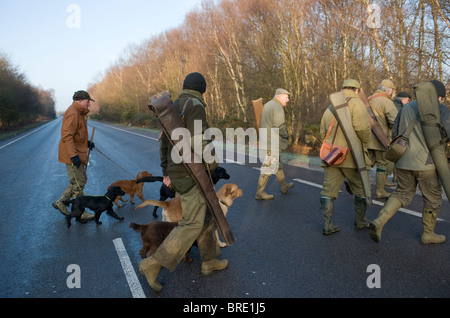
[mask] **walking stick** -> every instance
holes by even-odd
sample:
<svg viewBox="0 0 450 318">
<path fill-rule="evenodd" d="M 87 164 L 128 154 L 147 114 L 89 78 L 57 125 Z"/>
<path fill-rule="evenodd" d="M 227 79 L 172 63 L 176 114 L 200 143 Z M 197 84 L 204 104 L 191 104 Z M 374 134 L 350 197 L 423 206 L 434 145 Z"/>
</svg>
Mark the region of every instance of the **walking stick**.
<svg viewBox="0 0 450 318">
<path fill-rule="evenodd" d="M 87 170 L 87 168 L 89 160 L 91 148 L 89 148 L 87 156 L 87 160 L 85 164 L 85 170 Z M 94 125 L 93 130 L 91 137 L 91 143 L 93 140 L 95 131 L 95 127 Z"/>
</svg>

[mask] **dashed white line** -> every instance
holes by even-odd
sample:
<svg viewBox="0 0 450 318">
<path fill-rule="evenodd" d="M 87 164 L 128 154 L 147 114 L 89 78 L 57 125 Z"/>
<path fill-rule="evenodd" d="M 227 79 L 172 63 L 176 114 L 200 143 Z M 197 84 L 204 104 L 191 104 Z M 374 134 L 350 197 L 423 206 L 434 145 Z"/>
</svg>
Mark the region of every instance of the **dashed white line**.
<svg viewBox="0 0 450 318">
<path fill-rule="evenodd" d="M 146 298 L 145 294 L 135 272 L 127 252 L 124 246 L 123 242 L 121 238 L 118 238 L 112 241 L 114 244 L 125 275 L 131 292 L 134 299 L 135 298 Z"/>
</svg>

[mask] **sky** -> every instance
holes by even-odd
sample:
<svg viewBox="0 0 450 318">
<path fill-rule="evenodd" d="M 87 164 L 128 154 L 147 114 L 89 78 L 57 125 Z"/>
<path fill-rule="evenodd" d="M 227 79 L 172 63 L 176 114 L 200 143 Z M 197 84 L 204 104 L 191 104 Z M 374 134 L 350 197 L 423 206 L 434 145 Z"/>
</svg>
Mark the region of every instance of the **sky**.
<svg viewBox="0 0 450 318">
<path fill-rule="evenodd" d="M 139 44 L 151 37 L 181 26 L 187 13 L 200 7 L 202 0 L 54 0 L 0 0 L 0 53 L 5 54 L 10 62 L 23 73 L 31 84 L 46 90 L 55 89 L 56 109 L 57 113 L 63 111 L 71 105 L 73 93 L 78 90 L 87 90 L 89 85 L 100 80 L 107 69 L 114 64 L 131 44 Z"/>
</svg>

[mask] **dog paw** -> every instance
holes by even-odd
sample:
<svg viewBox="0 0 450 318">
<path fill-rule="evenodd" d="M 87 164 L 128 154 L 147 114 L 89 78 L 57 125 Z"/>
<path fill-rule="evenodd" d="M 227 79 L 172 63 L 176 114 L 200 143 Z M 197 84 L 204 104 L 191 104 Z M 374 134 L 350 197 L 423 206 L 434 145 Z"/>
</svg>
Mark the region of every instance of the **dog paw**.
<svg viewBox="0 0 450 318">
<path fill-rule="evenodd" d="M 228 245 L 224 242 L 220 242 L 218 243 L 220 247 L 225 247 Z"/>
</svg>

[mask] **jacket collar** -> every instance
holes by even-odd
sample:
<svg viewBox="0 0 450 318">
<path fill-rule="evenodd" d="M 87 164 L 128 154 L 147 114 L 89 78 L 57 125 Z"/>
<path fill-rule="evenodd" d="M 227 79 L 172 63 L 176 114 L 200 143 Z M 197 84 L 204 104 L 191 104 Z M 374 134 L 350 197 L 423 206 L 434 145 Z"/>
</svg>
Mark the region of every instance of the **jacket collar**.
<svg viewBox="0 0 450 318">
<path fill-rule="evenodd" d="M 80 105 L 75 101 L 73 101 L 72 105 L 77 111 L 79 113 L 82 115 L 86 115 L 90 112 L 89 109 L 86 109 Z"/>
<path fill-rule="evenodd" d="M 185 89 L 181 91 L 180 97 L 192 97 L 197 99 L 202 103 L 205 108 L 207 105 L 201 93 L 197 91 L 193 90 Z"/>
</svg>

